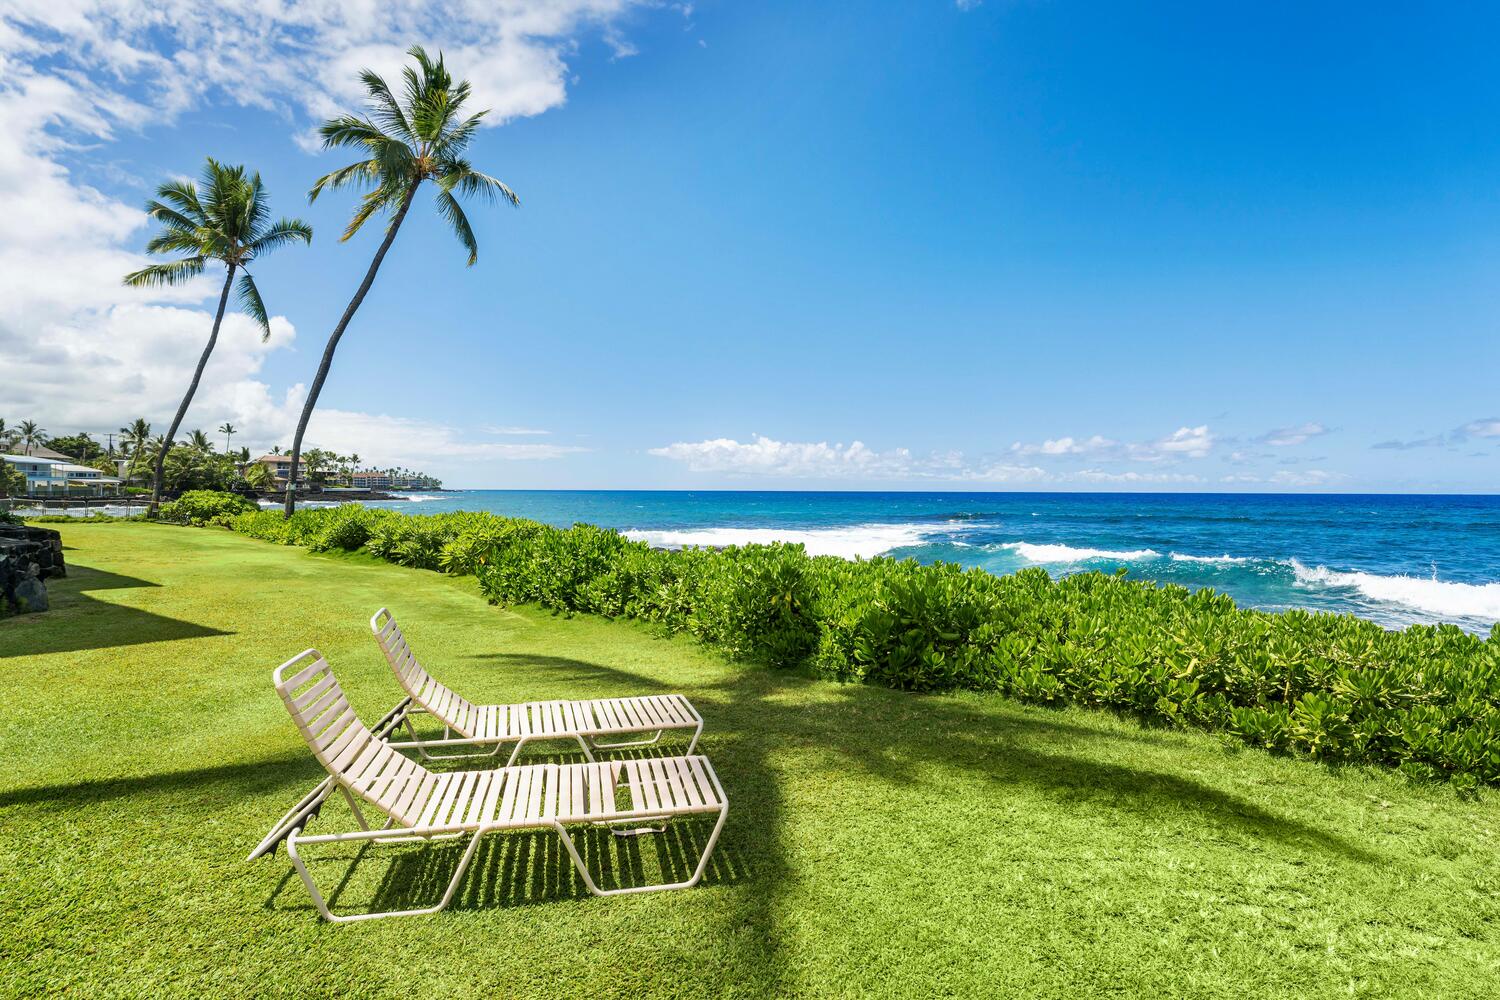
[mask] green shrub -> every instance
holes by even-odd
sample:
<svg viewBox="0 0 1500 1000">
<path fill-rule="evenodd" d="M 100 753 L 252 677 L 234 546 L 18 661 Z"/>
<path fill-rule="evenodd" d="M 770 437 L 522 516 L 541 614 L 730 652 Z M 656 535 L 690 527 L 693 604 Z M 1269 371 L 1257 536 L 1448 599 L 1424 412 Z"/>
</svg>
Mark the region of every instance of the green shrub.
<svg viewBox="0 0 1500 1000">
<path fill-rule="evenodd" d="M 257 509 L 256 503 L 235 494 L 209 490 L 190 490 L 183 493 L 175 500 L 162 504 L 158 513 L 160 519 L 169 522 L 201 526 L 210 525 L 227 525 L 235 517 Z"/>
<path fill-rule="evenodd" d="M 1500 625 L 1485 639 L 1444 624 L 1388 631 L 1355 616 L 1293 611 L 1276 614 L 1238 608 L 1227 595 L 1092 573 L 1055 580 L 1038 567 L 1000 578 L 980 570 L 882 558 L 859 562 L 807 555 L 800 545 L 779 545 L 661 551 L 588 524 L 565 529 L 487 514 L 410 515 L 348 506 L 300 511 L 289 520 L 276 511 L 242 513 L 228 521 L 234 531 L 276 542 L 326 549 L 360 548 L 403 565 L 476 575 L 481 591 L 494 603 L 531 602 L 566 613 L 585 612 L 652 622 L 738 656 L 785 667 L 804 665 L 827 677 L 919 691 L 989 690 L 1039 704 L 1079 704 L 1109 709 L 1159 724 L 1209 729 L 1251 746 L 1332 761 L 1391 765 L 1416 778 L 1449 780 L 1462 791 L 1500 782 Z"/>
</svg>

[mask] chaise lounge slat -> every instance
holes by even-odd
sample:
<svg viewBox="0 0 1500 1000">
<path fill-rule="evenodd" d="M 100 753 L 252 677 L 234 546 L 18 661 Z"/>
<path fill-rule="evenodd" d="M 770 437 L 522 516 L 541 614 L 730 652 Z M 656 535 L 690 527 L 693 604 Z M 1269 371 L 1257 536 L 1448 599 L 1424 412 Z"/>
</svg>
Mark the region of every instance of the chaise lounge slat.
<svg viewBox="0 0 1500 1000">
<path fill-rule="evenodd" d="M 666 731 L 693 730 L 685 754 L 694 753 L 703 728 L 703 720 L 687 698 L 679 694 L 655 695 L 619 699 L 555 700 L 503 705 L 474 705 L 433 678 L 417 660 L 405 636 L 388 609 L 382 608 L 370 620 L 371 628 L 398 682 L 419 711 L 429 714 L 446 728 L 442 740 L 420 740 L 408 716 L 401 720 L 412 739 L 393 745 L 414 747 L 423 758 L 495 756 L 508 744 L 515 744 L 507 762 L 513 766 L 526 743 L 537 740 L 576 740 L 587 759 L 594 760 L 594 751 L 656 744 Z M 493 749 L 477 753 L 431 754 L 429 748 L 462 745 L 493 745 Z M 598 738 L 653 734 L 647 739 L 603 744 Z"/>
<path fill-rule="evenodd" d="M 284 838 L 290 859 L 324 918 L 337 922 L 436 912 L 448 904 L 467 869 L 481 836 L 506 830 L 551 829 L 557 833 L 588 889 L 597 896 L 691 887 L 701 879 L 727 815 L 728 802 L 705 756 L 691 756 L 570 764 L 539 764 L 437 774 L 399 753 L 394 745 L 364 725 L 349 703 L 326 661 L 316 650 L 308 650 L 276 668 L 273 682 L 310 750 L 330 777 L 293 809 L 250 856 L 259 857 Z M 340 916 L 332 913 L 301 859 L 299 848 L 308 844 L 354 841 L 392 842 L 466 836 L 471 838 L 443 898 L 435 905 L 419 909 Z M 566 824 L 608 825 L 677 819 L 696 815 L 716 815 L 716 822 L 690 878 L 676 883 L 600 889 L 567 831 Z M 346 833 L 308 836 L 303 831 L 335 788 L 347 798 L 361 829 Z M 371 830 L 360 804 L 387 817 L 384 827 Z M 399 714 L 393 711 L 377 729 L 393 728 Z M 564 702 L 554 702 L 558 723 L 565 722 Z M 623 783 L 630 805 L 622 808 L 618 793 Z"/>
</svg>

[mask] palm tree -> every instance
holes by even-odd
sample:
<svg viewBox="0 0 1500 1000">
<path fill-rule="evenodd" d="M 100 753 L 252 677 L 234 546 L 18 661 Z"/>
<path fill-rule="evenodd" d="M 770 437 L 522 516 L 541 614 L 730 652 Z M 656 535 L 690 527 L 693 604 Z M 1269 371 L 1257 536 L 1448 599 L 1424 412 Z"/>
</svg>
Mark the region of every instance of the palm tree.
<svg viewBox="0 0 1500 1000">
<path fill-rule="evenodd" d="M 376 213 L 393 213 L 384 236 L 361 283 L 328 340 L 317 373 L 311 385 L 293 439 L 284 510 L 289 517 L 295 506 L 295 485 L 303 437 L 341 337 L 366 296 L 422 182 L 430 180 L 437 186 L 436 207 L 469 255 L 468 266 L 477 262 L 477 240 L 455 195 L 500 199 L 518 207 L 519 199 L 505 183 L 476 170 L 462 155 L 487 111 L 460 118 L 461 109 L 471 93 L 467 80 L 454 84 L 440 53 L 435 63 L 420 45 L 408 50 L 418 66 L 403 69 L 404 95 L 399 102 L 384 79 L 368 68 L 359 75 L 369 97 L 367 117 L 345 115 L 325 122 L 319 130 L 325 148 L 355 147 L 367 157 L 319 178 L 308 195 L 311 202 L 324 190 L 354 186 L 367 190 L 340 240 L 347 241 Z"/>
<path fill-rule="evenodd" d="M 29 456 L 33 447 L 43 444 L 46 439 L 45 431 L 33 421 L 27 420 L 21 422 L 18 428 L 20 440 L 24 447 L 24 454 Z"/>
<path fill-rule="evenodd" d="M 191 432 L 187 443 L 194 450 L 206 453 L 213 451 L 212 443 L 205 432 L 200 429 L 196 429 Z"/>
<path fill-rule="evenodd" d="M 233 435 L 237 433 L 237 429 L 229 422 L 226 422 L 218 428 L 218 432 L 225 434 L 226 446 L 226 455 L 230 449 L 230 441 Z"/>
<path fill-rule="evenodd" d="M 122 451 L 127 454 L 133 454 L 151 438 L 151 425 L 142 418 L 136 418 L 130 425 L 119 429 Z"/>
<path fill-rule="evenodd" d="M 201 275 L 211 261 L 226 266 L 226 277 L 207 344 L 156 457 L 148 516 L 155 516 L 160 500 L 164 461 L 199 384 L 203 372 L 215 346 L 236 272 L 241 272 L 237 291 L 241 308 L 261 326 L 263 340 L 270 336 L 269 321 L 261 296 L 247 268 L 254 259 L 295 241 L 310 242 L 312 232 L 307 223 L 293 218 L 269 222 L 269 205 L 258 173 L 247 177 L 244 166 L 226 166 L 208 157 L 204 170 L 202 192 L 189 180 L 172 180 L 158 187 L 158 199 L 146 203 L 147 214 L 162 225 L 162 231 L 147 243 L 146 251 L 152 254 L 173 252 L 185 255 L 176 260 L 154 264 L 125 276 L 124 284 L 137 287 L 167 286 L 181 283 Z"/>
</svg>

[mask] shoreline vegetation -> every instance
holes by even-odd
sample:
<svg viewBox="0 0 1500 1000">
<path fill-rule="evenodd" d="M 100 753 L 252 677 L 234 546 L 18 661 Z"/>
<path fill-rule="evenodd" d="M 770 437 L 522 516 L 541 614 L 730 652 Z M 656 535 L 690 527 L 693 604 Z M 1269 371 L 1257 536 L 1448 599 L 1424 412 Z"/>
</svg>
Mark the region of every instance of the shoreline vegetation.
<svg viewBox="0 0 1500 1000">
<path fill-rule="evenodd" d="M 1226 595 L 1090 572 L 1054 579 L 1038 568 L 1003 576 L 943 563 L 809 556 L 799 544 L 660 549 L 584 523 L 567 529 L 486 513 L 412 514 L 353 505 L 299 511 L 289 519 L 231 496 L 203 493 L 162 508 L 163 519 L 227 529 L 263 540 L 321 551 L 362 551 L 395 564 L 476 578 L 481 593 L 495 605 L 532 604 L 555 611 L 640 620 L 695 639 L 730 656 L 830 679 L 922 692 L 995 691 L 1027 703 L 1105 708 L 1156 725 L 1209 730 L 1237 743 L 1327 762 L 1392 766 L 1413 779 L 1448 781 L 1463 795 L 1500 782 L 1500 626 L 1484 639 L 1450 625 L 1415 625 L 1395 632 L 1350 614 L 1242 610 Z"/>
</svg>

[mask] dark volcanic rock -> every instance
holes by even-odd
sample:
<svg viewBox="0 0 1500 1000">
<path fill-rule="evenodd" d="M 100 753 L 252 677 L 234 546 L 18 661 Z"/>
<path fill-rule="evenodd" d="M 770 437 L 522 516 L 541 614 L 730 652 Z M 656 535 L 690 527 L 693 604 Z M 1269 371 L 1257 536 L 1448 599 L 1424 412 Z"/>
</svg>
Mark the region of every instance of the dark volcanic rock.
<svg viewBox="0 0 1500 1000">
<path fill-rule="evenodd" d="M 11 609 L 24 613 L 47 610 L 48 602 L 43 579 L 66 576 L 66 571 L 60 535 L 54 530 L 24 526 L 0 525 L 0 591 Z"/>
</svg>

